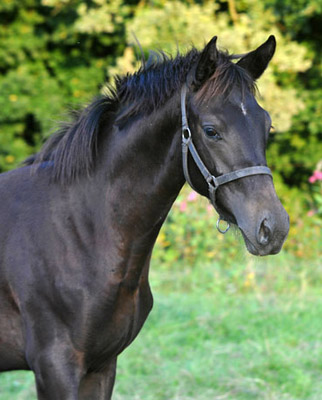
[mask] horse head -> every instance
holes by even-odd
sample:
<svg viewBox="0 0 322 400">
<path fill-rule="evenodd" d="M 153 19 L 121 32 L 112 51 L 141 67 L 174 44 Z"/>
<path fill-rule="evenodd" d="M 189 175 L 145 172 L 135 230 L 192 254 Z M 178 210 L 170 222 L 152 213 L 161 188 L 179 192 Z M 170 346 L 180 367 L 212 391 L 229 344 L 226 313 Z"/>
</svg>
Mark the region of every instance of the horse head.
<svg viewBox="0 0 322 400">
<path fill-rule="evenodd" d="M 232 62 L 233 57 L 217 50 L 216 37 L 212 39 L 201 53 L 198 60 L 187 77 L 187 87 L 184 87 L 181 98 L 183 133 L 183 153 L 187 163 L 189 150 L 195 162 L 189 161 L 189 167 L 184 163 L 184 172 L 189 183 L 201 194 L 209 197 L 222 219 L 237 225 L 242 233 L 247 248 L 253 255 L 265 255 L 279 253 L 289 230 L 289 218 L 276 194 L 270 170 L 267 166 L 265 151 L 272 122 L 270 116 L 258 103 L 255 97 L 256 91 L 255 81 L 261 76 L 274 54 L 276 45 L 275 38 L 271 35 L 268 40 L 255 50 L 239 58 L 238 62 Z"/>
</svg>

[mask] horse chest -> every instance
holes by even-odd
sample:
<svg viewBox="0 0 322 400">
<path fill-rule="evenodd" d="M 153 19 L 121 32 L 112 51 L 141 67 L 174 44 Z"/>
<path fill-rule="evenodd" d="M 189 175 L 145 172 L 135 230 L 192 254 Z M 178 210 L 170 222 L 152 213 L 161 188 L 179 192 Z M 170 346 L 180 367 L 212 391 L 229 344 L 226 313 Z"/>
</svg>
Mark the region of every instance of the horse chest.
<svg viewBox="0 0 322 400">
<path fill-rule="evenodd" d="M 88 339 L 86 345 L 86 359 L 89 370 L 100 370 L 127 347 L 136 337 L 144 323 L 152 307 L 153 302 L 151 292 L 148 285 L 141 285 L 133 291 L 123 287 L 119 287 L 114 298 L 109 298 L 104 305 L 102 304 L 94 310 L 91 319 L 90 328 L 86 335 Z"/>
</svg>

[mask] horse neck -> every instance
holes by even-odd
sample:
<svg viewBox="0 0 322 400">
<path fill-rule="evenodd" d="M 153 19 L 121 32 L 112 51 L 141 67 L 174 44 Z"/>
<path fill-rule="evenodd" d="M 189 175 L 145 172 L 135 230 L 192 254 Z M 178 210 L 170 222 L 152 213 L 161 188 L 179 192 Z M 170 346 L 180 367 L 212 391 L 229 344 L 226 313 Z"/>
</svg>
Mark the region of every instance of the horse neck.
<svg viewBox="0 0 322 400">
<path fill-rule="evenodd" d="M 148 116 L 144 116 L 122 129 L 113 126 L 105 145 L 104 153 L 101 158 L 102 162 L 101 174 L 104 178 L 105 196 L 109 223 L 122 235 L 124 231 L 134 239 L 145 238 L 150 235 L 153 242 L 176 197 L 184 183 L 181 161 L 181 145 L 179 96 L 170 99 L 164 107 Z"/>
</svg>

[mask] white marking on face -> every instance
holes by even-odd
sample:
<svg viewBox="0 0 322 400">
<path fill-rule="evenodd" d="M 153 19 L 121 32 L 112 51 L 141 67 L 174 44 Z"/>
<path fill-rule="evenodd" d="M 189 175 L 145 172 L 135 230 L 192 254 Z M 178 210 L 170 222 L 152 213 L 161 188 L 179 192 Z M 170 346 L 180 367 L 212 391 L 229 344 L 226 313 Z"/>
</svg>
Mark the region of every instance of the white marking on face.
<svg viewBox="0 0 322 400">
<path fill-rule="evenodd" d="M 247 111 L 243 102 L 241 104 L 241 108 L 243 115 L 247 116 L 245 115 L 247 115 Z"/>
</svg>

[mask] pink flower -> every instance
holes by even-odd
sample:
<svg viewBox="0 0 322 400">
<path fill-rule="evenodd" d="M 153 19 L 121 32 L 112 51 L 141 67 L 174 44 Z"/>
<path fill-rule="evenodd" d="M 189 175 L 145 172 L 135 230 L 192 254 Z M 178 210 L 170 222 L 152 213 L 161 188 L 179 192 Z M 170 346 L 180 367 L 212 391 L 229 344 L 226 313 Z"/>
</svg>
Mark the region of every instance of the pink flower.
<svg viewBox="0 0 322 400">
<path fill-rule="evenodd" d="M 313 174 L 308 180 L 310 183 L 313 183 L 317 181 L 322 181 L 322 171 L 315 170 Z"/>
<path fill-rule="evenodd" d="M 322 171 L 316 171 L 315 170 L 314 175 L 316 178 L 316 180 L 322 180 Z"/>
<path fill-rule="evenodd" d="M 315 214 L 314 210 L 310 210 L 307 212 L 307 216 L 311 217 L 315 215 Z"/>
<path fill-rule="evenodd" d="M 182 201 L 180 204 L 180 208 L 179 208 L 181 212 L 185 212 L 187 208 L 187 203 L 186 201 Z"/>
<path fill-rule="evenodd" d="M 194 202 L 197 198 L 197 193 L 195 191 L 191 191 L 188 196 L 187 199 L 189 202 Z"/>
</svg>

